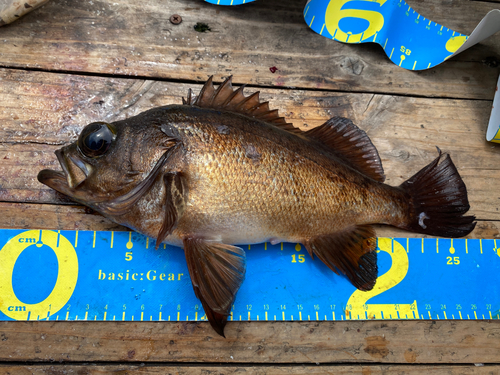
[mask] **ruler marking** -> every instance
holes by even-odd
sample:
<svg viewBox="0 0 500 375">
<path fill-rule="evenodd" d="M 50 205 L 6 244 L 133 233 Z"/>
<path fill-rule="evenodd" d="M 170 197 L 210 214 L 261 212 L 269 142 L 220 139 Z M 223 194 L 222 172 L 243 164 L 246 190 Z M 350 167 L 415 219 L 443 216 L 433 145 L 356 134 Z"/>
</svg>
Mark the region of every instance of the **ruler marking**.
<svg viewBox="0 0 500 375">
<path fill-rule="evenodd" d="M 466 238 L 465 240 L 465 244 L 466 254 L 468 254 L 468 242 Z"/>
<path fill-rule="evenodd" d="M 177 321 L 180 321 L 180 312 L 177 312 Z M 232 318 L 232 315 L 231 316 Z"/>
<path fill-rule="evenodd" d="M 146 249 L 150 248 L 149 247 L 149 237 L 146 237 Z"/>
<path fill-rule="evenodd" d="M 457 319 L 465 320 L 466 319 L 472 320 L 489 319 L 500 319 L 500 314 L 492 314 L 494 309 L 485 314 L 479 306 L 479 314 L 477 310 L 469 309 L 464 309 L 464 314 L 462 314 L 460 310 L 451 309 L 457 311 L 458 311 Z M 89 315 L 89 311 L 78 310 L 79 315 L 73 315 L 72 318 L 70 312 L 74 310 L 66 311 L 67 312 L 62 311 L 62 319 L 69 321 L 70 320 L 77 321 L 98 320 L 96 315 L 100 316 L 99 320 L 107 320 L 107 312 L 102 309 L 95 315 L 93 320 Z M 79 242 L 83 242 L 82 249 L 90 244 L 90 239 L 92 235 L 92 242 L 94 249 L 97 236 L 97 231 L 89 232 L 84 231 L 81 235 L 78 230 L 75 230 L 74 237 L 74 246 L 77 247 Z M 454 246 L 459 240 L 450 239 L 449 243 L 447 238 L 445 239 L 444 245 L 446 245 L 443 254 L 448 255 L 448 246 L 450 254 L 455 254 L 460 252 L 460 245 L 465 247 L 466 254 L 468 254 L 468 239 L 464 239 L 466 244 L 462 245 L 464 243 L 459 241 L 456 249 Z M 386 309 L 384 317 L 384 311 L 380 311 L 380 319 L 412 319 L 412 315 L 414 319 L 418 319 L 419 314 L 412 310 L 412 314 L 406 314 L 404 312 L 396 311 L 397 317 L 393 317 Z M 393 252 L 395 252 L 394 240 L 402 245 L 406 239 L 406 253 L 409 253 L 410 248 L 417 253 L 419 244 L 418 241 L 412 240 L 412 241 L 408 238 L 398 240 L 391 238 L 391 244 L 393 248 Z M 357 315 L 355 309 L 354 312 L 346 312 L 346 320 L 350 320 L 369 319 L 367 312 Z M 452 314 L 449 319 L 445 310 L 441 310 L 443 315 L 440 317 L 438 311 L 434 310 L 436 315 L 432 318 L 432 313 L 428 310 L 428 315 L 425 319 L 437 319 L 439 320 L 443 319 L 448 320 L 454 318 L 454 314 Z M 486 243 L 485 252 L 483 249 L 482 239 L 479 239 L 480 254 L 485 255 L 484 259 L 487 259 L 487 256 L 491 256 L 491 250 L 489 239 Z M 98 242 L 97 240 L 97 248 L 108 247 L 106 242 L 107 234 L 101 235 Z M 286 311 L 282 311 L 281 317 L 283 321 L 297 319 L 297 315 L 286 318 Z M 141 240 L 133 246 L 140 246 L 144 249 L 145 243 L 147 248 L 149 239 L 147 236 L 145 241 Z M 126 312 L 122 310 L 122 321 L 130 320 L 134 321 L 136 316 L 132 315 L 126 318 Z M 251 312 L 247 310 L 247 314 L 242 313 L 241 317 L 247 315 L 248 321 L 256 320 L 260 320 L 260 316 L 256 315 L 257 318 L 251 318 Z M 58 237 L 64 239 L 64 237 L 69 238 L 72 236 L 70 232 L 68 233 L 65 231 L 64 235 L 61 231 L 57 231 Z M 45 313 L 35 319 L 39 320 L 50 320 L 52 318 L 50 311 L 46 313 L 46 317 L 42 318 Z M 495 259 L 498 259 L 496 253 L 497 247 L 496 240 L 493 238 L 494 244 L 493 251 Z M 111 231 L 111 238 L 110 247 L 114 249 L 114 231 Z M 198 320 L 198 311 L 196 311 L 194 320 L 197 321 L 204 320 L 207 318 L 203 318 L 201 314 Z M 430 247 L 428 253 L 432 257 L 433 250 L 432 248 L 434 243 L 428 240 Z M 471 247 L 473 253 L 477 247 L 477 240 L 473 240 Z M 424 237 L 421 240 L 421 252 L 424 253 L 425 249 Z M 319 311 L 315 311 L 315 314 L 312 319 L 318 321 L 320 320 L 319 315 Z M 436 254 L 439 254 L 439 239 L 436 239 Z M 281 243 L 280 249 L 284 252 L 284 246 L 287 246 L 287 252 L 290 248 L 285 244 Z M 122 247 L 121 236 L 119 239 L 117 250 Z M 332 318 L 335 322 L 336 318 L 335 311 L 331 311 Z M 157 316 L 160 322 L 162 319 L 162 312 L 160 311 Z M 298 316 L 301 322 L 303 318 L 300 310 Z M 144 312 L 141 312 L 141 321 L 144 321 Z M 328 322 L 328 314 L 324 315 L 324 320 Z M 264 246 L 260 246 L 260 249 L 268 247 L 264 242 Z M 132 232 L 129 232 L 129 242 L 131 239 Z M 31 314 L 31 318 L 34 319 L 36 314 Z M 113 317 L 113 320 L 120 319 L 119 314 L 117 318 Z M 280 314 L 277 313 L 275 317 L 275 321 Z M 178 312 L 178 320 L 180 320 L 180 312 Z M 474 314 L 466 313 L 472 310 Z M 266 310 L 266 320 L 269 318 Z M 153 316 L 151 315 L 149 320 L 153 320 Z M 40 238 L 44 235 L 40 232 Z M 63 242 L 60 242 L 60 246 L 62 246 Z M 464 262 L 469 258 L 464 258 Z M 76 303 L 81 303 L 78 299 Z M 72 307 L 77 305 L 72 303 Z M 463 303 L 461 307 L 466 307 Z M 105 315 L 101 315 L 101 310 Z M 424 319 L 424 314 L 420 319 Z M 58 315 L 56 315 L 56 320 L 58 320 Z M 188 315 L 185 319 L 189 320 Z M 426 261 L 424 257 L 422 261 Z M 129 311 L 133 307 L 129 307 Z M 308 319 L 311 319 L 309 314 Z M 275 250 L 278 249 L 274 246 Z M 472 253 L 471 256 L 475 256 Z M 286 301 L 282 302 L 286 304 Z M 84 318 L 81 318 L 83 314 Z M 168 319 L 171 319 L 170 315 Z M 342 320 L 344 320 L 342 315 Z"/>
<path fill-rule="evenodd" d="M 311 21 L 309 25 L 310 28 L 315 18 L 315 16 L 313 16 Z"/>
</svg>

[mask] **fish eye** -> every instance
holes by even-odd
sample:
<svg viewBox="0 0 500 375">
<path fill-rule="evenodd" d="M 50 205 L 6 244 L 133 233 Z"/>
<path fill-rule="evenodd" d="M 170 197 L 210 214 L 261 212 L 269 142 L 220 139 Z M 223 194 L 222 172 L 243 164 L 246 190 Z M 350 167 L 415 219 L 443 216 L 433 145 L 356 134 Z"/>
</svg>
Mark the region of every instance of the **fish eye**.
<svg viewBox="0 0 500 375">
<path fill-rule="evenodd" d="M 88 125 L 84 128 L 79 137 L 77 143 L 78 147 L 83 154 L 84 155 L 90 158 L 95 158 L 104 155 L 108 150 L 116 136 L 116 132 L 112 125 L 104 122 L 97 122 Z"/>
</svg>

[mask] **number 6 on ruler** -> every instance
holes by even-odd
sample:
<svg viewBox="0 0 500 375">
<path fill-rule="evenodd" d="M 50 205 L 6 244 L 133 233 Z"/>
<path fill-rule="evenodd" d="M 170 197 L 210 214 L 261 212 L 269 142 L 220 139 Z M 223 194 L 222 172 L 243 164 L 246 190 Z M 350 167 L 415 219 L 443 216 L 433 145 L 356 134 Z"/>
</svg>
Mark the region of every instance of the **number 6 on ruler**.
<svg viewBox="0 0 500 375">
<path fill-rule="evenodd" d="M 356 43 L 371 37 L 381 30 L 384 24 L 384 16 L 379 12 L 374 10 L 354 9 L 342 9 L 346 3 L 355 2 L 351 0 L 344 0 L 342 1 L 331 1 L 327 8 L 325 16 L 325 23 L 327 28 L 330 33 L 336 40 L 344 42 Z M 342 30 L 339 23 L 344 18 L 355 18 L 364 20 L 368 22 L 368 27 L 362 32 L 354 34 L 350 32 L 347 33 Z M 367 5 L 376 4 L 380 7 L 388 0 L 379 0 L 369 1 L 363 0 Z"/>
<path fill-rule="evenodd" d="M 370 291 L 365 292 L 357 290 L 352 294 L 347 303 L 350 311 L 351 319 L 386 319 L 390 318 L 395 319 L 399 318 L 403 319 L 415 319 L 419 317 L 416 299 L 412 304 L 403 304 L 399 303 L 389 304 L 367 304 L 368 300 L 390 289 L 398 284 L 403 280 L 407 273 L 409 265 L 407 253 L 400 243 L 388 238 L 378 238 L 378 245 L 379 249 L 388 253 L 392 259 L 392 265 L 388 272 L 378 278 L 374 288 Z"/>
</svg>

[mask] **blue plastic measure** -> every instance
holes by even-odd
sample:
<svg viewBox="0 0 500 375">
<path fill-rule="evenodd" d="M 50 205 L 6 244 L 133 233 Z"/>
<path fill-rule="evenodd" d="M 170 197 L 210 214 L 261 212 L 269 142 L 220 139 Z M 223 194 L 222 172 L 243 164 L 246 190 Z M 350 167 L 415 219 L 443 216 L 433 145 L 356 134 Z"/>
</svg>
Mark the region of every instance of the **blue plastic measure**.
<svg viewBox="0 0 500 375">
<path fill-rule="evenodd" d="M 246 280 L 237 295 L 230 320 L 301 320 L 392 319 L 500 319 L 500 251 L 495 240 L 378 238 L 379 279 L 371 292 L 359 292 L 342 276 L 336 275 L 318 260 L 312 260 L 300 244 L 262 244 L 243 247 L 247 254 Z M 0 320 L 67 320 L 172 321 L 205 320 L 203 309 L 194 294 L 182 249 L 163 245 L 156 252 L 154 240 L 133 232 L 22 230 L 1 229 L 0 234 Z"/>
</svg>

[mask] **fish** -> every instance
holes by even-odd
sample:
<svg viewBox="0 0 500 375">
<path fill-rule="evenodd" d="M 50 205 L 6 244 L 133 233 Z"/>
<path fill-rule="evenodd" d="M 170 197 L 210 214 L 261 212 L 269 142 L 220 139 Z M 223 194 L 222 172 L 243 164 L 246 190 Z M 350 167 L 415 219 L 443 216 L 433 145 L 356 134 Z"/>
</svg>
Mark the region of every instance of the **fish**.
<svg viewBox="0 0 500 375">
<path fill-rule="evenodd" d="M 213 329 L 222 336 L 238 290 L 245 278 L 246 259 L 242 244 L 293 242 L 302 244 L 312 258 L 316 257 L 334 272 L 345 277 L 358 289 L 368 291 L 374 287 L 378 275 L 375 224 L 386 224 L 421 234 L 456 238 L 469 234 L 476 226 L 475 217 L 465 215 L 470 208 L 466 187 L 449 155 L 438 150 L 438 157 L 398 187 L 384 184 L 385 176 L 378 152 L 366 133 L 347 118 L 333 117 L 320 126 L 304 131 L 294 126 L 259 99 L 259 91 L 247 96 L 243 92 L 245 85 L 235 89 L 230 76 L 215 89 L 211 76 L 196 97 L 190 90 L 182 103 L 156 107 L 129 118 L 114 122 L 94 122 L 84 127 L 77 140 L 55 152 L 62 171 L 44 169 L 38 173 L 38 181 L 120 224 L 156 240 L 156 249 L 162 243 L 178 246 L 184 251 L 193 288 Z"/>
</svg>

